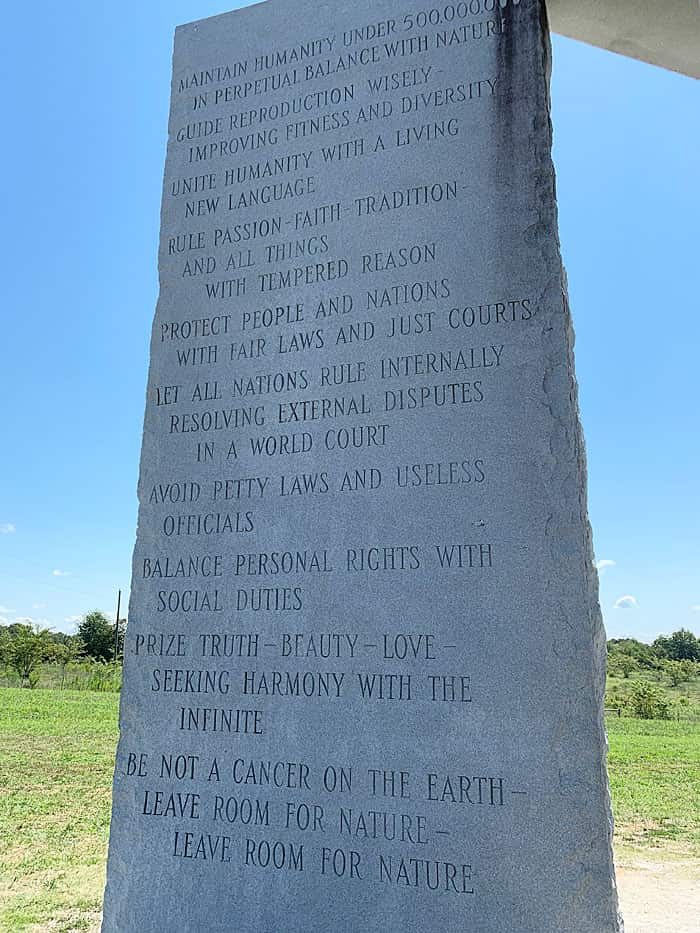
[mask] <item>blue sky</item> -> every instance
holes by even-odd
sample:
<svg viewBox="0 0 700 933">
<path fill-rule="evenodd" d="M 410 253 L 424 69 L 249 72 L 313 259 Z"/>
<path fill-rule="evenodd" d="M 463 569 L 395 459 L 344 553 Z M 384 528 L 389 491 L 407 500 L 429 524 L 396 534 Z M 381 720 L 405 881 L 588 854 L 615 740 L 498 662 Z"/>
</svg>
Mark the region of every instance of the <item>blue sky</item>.
<svg viewBox="0 0 700 933">
<path fill-rule="evenodd" d="M 0 393 L 4 444 L 0 467 L 0 622 L 26 618 L 70 632 L 79 616 L 95 607 L 114 612 L 117 588 L 128 591 L 136 518 L 136 488 L 150 327 L 156 299 L 159 205 L 166 138 L 172 34 L 176 24 L 218 13 L 235 5 L 181 0 L 109 3 L 41 0 L 6 8 L 0 54 L 4 78 L 3 212 Z M 698 354 L 700 327 L 698 144 L 700 140 L 700 89 L 696 81 L 567 40 L 555 38 L 552 94 L 561 237 L 577 336 L 576 353 L 582 415 L 588 448 L 591 517 L 597 558 L 602 561 L 601 601 L 609 636 L 633 635 L 646 640 L 684 625 L 700 632 Z"/>
</svg>

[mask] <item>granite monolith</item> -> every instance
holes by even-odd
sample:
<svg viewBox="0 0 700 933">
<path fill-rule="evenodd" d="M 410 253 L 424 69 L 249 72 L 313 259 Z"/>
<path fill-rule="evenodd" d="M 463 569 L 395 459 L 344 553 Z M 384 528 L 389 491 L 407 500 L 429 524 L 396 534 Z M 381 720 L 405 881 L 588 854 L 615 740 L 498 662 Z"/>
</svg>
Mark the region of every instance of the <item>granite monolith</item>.
<svg viewBox="0 0 700 933">
<path fill-rule="evenodd" d="M 573 363 L 573 337 L 558 241 L 549 102 L 549 35 L 541 0 L 475 0 L 419 6 L 404 0 L 272 0 L 176 30 L 159 261 L 160 293 L 153 327 L 139 488 L 139 519 L 127 632 L 103 932 L 366 933 L 616 933 L 620 930 L 613 868 L 603 712 L 605 646 L 586 508 L 586 472 Z"/>
</svg>

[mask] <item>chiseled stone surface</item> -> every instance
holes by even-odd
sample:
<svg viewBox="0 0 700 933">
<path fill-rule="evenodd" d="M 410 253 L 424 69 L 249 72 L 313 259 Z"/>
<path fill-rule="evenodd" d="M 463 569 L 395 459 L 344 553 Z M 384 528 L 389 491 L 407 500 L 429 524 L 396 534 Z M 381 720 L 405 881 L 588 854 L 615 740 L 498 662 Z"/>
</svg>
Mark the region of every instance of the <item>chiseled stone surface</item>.
<svg viewBox="0 0 700 933">
<path fill-rule="evenodd" d="M 182 27 L 176 34 L 160 252 L 161 289 L 153 331 L 139 491 L 140 513 L 134 561 L 103 930 L 108 933 L 161 931 L 475 933 L 612 933 L 618 929 L 602 714 L 604 646 L 586 510 L 586 478 L 573 369 L 573 340 L 558 244 L 548 100 L 549 30 L 538 0 L 479 0 L 421 8 L 404 0 L 274 0 Z"/>
</svg>

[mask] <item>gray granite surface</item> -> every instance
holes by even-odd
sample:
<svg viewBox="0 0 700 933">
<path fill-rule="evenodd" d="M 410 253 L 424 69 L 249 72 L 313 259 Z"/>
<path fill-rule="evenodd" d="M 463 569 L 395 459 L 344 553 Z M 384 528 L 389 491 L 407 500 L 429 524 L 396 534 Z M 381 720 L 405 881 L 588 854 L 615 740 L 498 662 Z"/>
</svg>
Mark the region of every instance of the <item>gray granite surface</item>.
<svg viewBox="0 0 700 933">
<path fill-rule="evenodd" d="M 585 462 L 573 366 L 573 339 L 558 241 L 548 93 L 550 40 L 539 0 L 487 0 L 420 7 L 403 0 L 273 0 L 182 27 L 176 31 L 160 250 L 160 295 L 153 328 L 139 489 L 140 512 L 134 557 L 103 933 L 219 931 L 242 933 L 611 933 L 618 930 L 602 710 L 605 648 L 587 518 Z"/>
</svg>

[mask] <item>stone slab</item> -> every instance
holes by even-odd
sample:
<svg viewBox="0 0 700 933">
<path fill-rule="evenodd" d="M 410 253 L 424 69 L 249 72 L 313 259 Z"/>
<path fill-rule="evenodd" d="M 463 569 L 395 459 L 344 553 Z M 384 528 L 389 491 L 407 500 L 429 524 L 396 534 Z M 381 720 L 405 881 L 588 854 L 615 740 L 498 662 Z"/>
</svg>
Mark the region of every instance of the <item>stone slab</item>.
<svg viewBox="0 0 700 933">
<path fill-rule="evenodd" d="M 153 328 L 139 490 L 140 512 L 134 557 L 103 933 L 163 931 L 481 933 L 611 933 L 618 930 L 602 710 L 604 645 L 586 511 L 585 466 L 573 367 L 573 339 L 558 244 L 549 116 L 549 31 L 538 0 L 414 6 L 405 0 L 273 1 L 182 27 L 176 33 L 160 251 L 160 295 Z"/>
<path fill-rule="evenodd" d="M 547 5 L 552 31 L 636 59 L 700 79 L 700 5 L 697 0 L 609 0 L 548 0 Z"/>
</svg>

